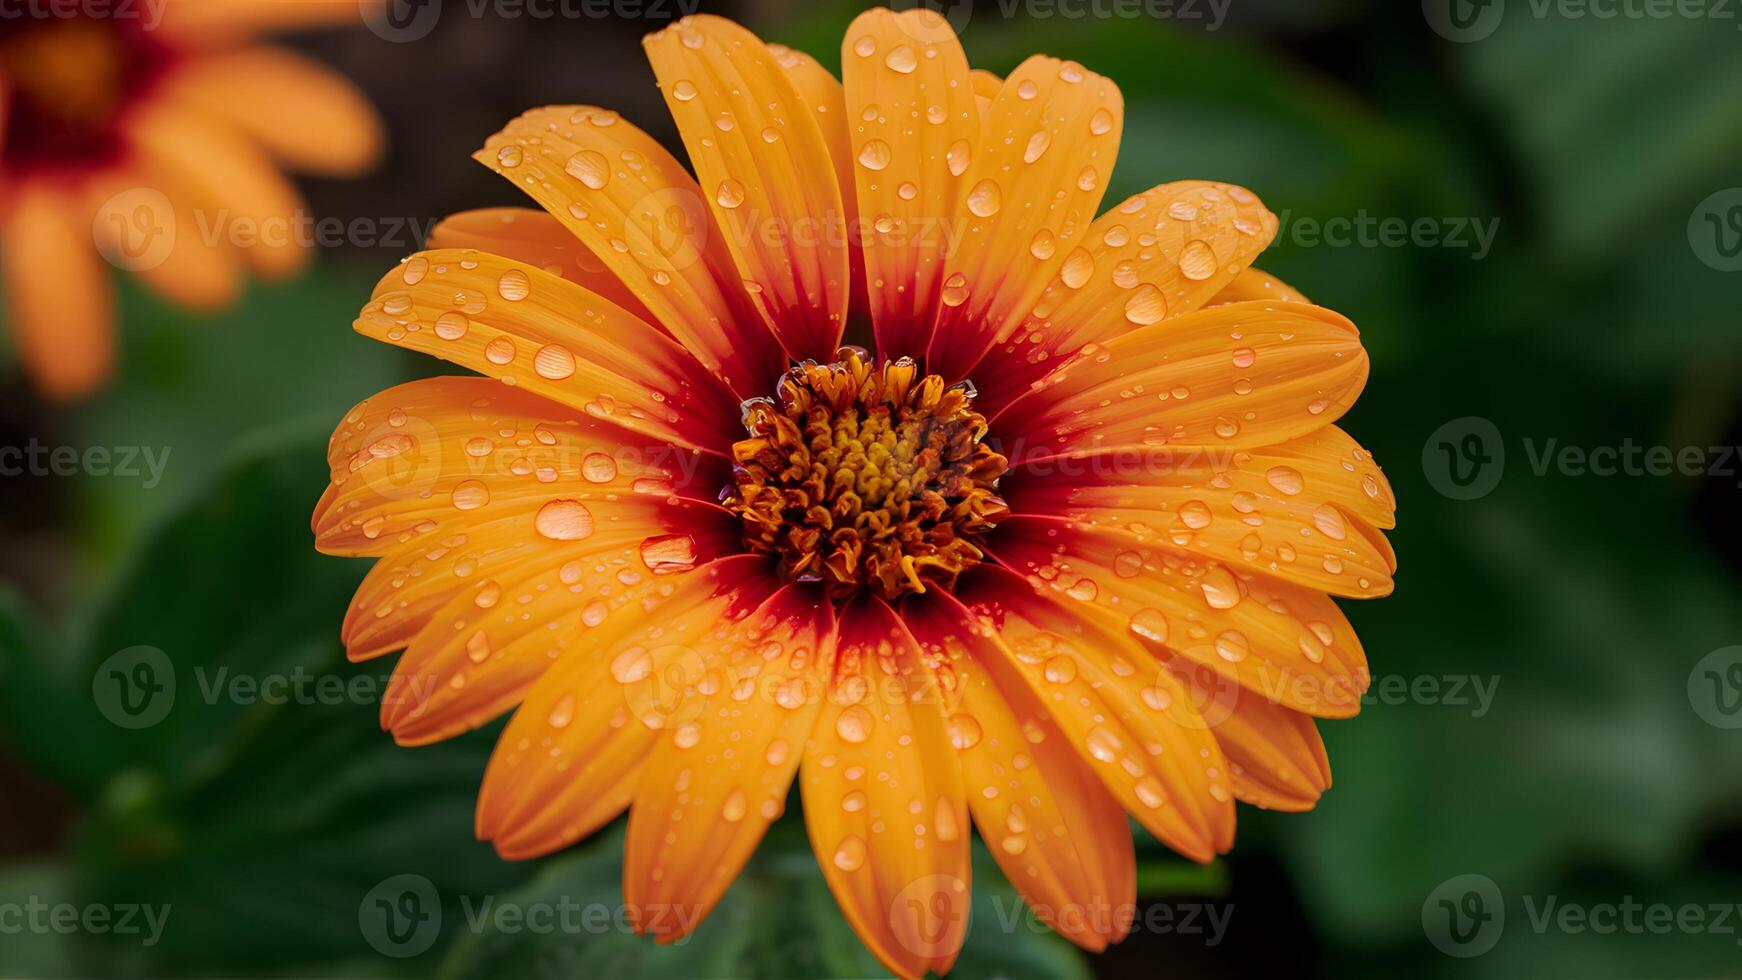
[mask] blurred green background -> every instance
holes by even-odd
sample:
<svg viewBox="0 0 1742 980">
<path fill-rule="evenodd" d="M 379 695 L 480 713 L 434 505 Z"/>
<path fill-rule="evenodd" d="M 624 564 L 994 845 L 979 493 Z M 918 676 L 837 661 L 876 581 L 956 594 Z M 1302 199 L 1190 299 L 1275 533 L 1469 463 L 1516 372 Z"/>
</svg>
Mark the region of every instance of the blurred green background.
<svg viewBox="0 0 1742 980">
<path fill-rule="evenodd" d="M 1237 849 L 1209 869 L 1179 863 L 1151 840 L 1140 843 L 1142 900 L 1152 925 L 1099 957 L 1022 926 L 999 929 L 1012 901 L 989 859 L 976 865 L 976 919 L 957 975 L 1031 977 L 1312 975 L 1598 977 L 1742 976 L 1742 671 L 1739 662 L 1742 460 L 1720 450 L 1742 444 L 1742 272 L 1723 271 L 1742 188 L 1742 25 L 1724 10 L 1601 18 L 1584 8 L 1336 0 L 1134 3 L 1010 0 L 950 9 L 973 63 L 1003 73 L 1034 51 L 1079 60 L 1122 86 L 1128 119 L 1109 203 L 1168 179 L 1210 177 L 1254 188 L 1284 223 L 1262 266 L 1358 323 L 1374 361 L 1371 385 L 1344 426 L 1377 454 L 1399 497 L 1397 594 L 1347 607 L 1368 649 L 1377 691 L 1357 719 L 1323 725 L 1337 782 L 1314 813 L 1242 812 Z M 0 618 L 0 904 L 170 905 L 160 941 L 90 929 L 0 931 L 0 976 L 864 976 L 879 972 L 838 915 L 809 857 L 795 803 L 723 905 L 688 944 L 665 950 L 614 929 L 582 936 L 473 923 L 481 903 L 618 902 L 616 831 L 538 862 L 505 863 L 471 837 L 471 807 L 496 728 L 429 749 L 394 748 L 366 697 L 277 705 L 202 695 L 196 676 L 377 679 L 383 665 L 347 666 L 336 639 L 345 604 L 367 564 L 315 555 L 306 522 L 325 481 L 324 438 L 350 404 L 436 365 L 358 338 L 348 326 L 376 277 L 416 243 L 329 249 L 299 282 L 253 289 L 233 312 L 193 318 L 122 282 L 125 351 L 108 393 L 72 411 L 37 402 L 6 357 L 0 445 L 138 446 L 169 454 L 162 478 L 0 478 L 0 569 L 12 587 Z M 619 19 L 472 16 L 456 2 L 426 38 L 394 44 L 359 28 L 294 42 L 356 79 L 388 119 L 391 155 L 361 181 L 304 184 L 316 214 L 423 224 L 462 208 L 522 202 L 466 155 L 520 109 L 560 101 L 605 104 L 677 145 L 636 40 L 679 6 L 650 0 Z M 135 732 L 107 721 L 92 696 L 99 665 L 138 645 L 166 651 L 183 686 L 167 719 Z M 794 0 L 718 8 L 838 69 L 840 36 L 858 5 Z M 1696 447 L 1708 462 L 1690 472 L 1604 476 L 1538 460 L 1546 447 Z M 410 873 L 434 888 L 432 926 L 389 950 L 359 917 L 381 884 Z M 1340 237 L 1338 219 L 1419 226 L 1411 241 Z M 1702 925 L 1657 929 L 1629 906 L 1702 909 Z M 1469 477 L 1468 432 L 1490 462 Z"/>
</svg>

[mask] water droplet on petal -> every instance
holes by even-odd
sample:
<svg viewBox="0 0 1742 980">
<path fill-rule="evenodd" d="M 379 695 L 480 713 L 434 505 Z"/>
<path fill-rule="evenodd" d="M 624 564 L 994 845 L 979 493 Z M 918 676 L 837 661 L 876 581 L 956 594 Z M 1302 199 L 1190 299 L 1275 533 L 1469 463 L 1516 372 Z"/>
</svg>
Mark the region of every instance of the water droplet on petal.
<svg viewBox="0 0 1742 980">
<path fill-rule="evenodd" d="M 593 532 L 594 524 L 591 512 L 579 500 L 565 499 L 550 500 L 540 508 L 535 517 L 535 529 L 543 536 L 550 539 L 568 541 L 586 538 Z"/>
</svg>

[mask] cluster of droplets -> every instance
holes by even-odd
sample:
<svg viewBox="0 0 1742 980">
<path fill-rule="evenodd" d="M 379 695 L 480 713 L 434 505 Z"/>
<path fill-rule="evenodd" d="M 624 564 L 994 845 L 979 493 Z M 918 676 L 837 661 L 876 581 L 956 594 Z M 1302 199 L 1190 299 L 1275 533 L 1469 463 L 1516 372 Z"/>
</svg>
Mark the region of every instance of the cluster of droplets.
<svg viewBox="0 0 1742 980">
<path fill-rule="evenodd" d="M 1099 342 L 1117 335 L 1102 311 L 1118 310 L 1126 327 L 1149 327 L 1176 311 L 1207 302 L 1221 278 L 1238 274 L 1274 231 L 1274 220 L 1250 192 L 1232 185 L 1191 182 L 1181 185 L 1166 185 L 1129 199 L 1094 223 L 1087 241 L 1071 250 L 1058 266 L 1056 277 L 1003 346 L 1005 356 L 1036 369 L 1050 366 L 1054 372 L 1033 377 L 1028 386 L 1038 390 L 1065 380 L 1064 367 L 1075 358 L 1106 355 Z M 1055 237 L 1043 228 L 1030 243 L 1030 254 L 1043 261 L 1052 258 L 1058 246 Z M 1236 344 L 1232 355 L 1236 368 L 1251 369 L 1257 357 L 1251 347 Z M 1160 394 L 1163 401 L 1189 398 L 1190 389 L 1177 385 Z M 1254 385 L 1249 377 L 1236 381 L 1236 390 L 1247 395 Z"/>
</svg>

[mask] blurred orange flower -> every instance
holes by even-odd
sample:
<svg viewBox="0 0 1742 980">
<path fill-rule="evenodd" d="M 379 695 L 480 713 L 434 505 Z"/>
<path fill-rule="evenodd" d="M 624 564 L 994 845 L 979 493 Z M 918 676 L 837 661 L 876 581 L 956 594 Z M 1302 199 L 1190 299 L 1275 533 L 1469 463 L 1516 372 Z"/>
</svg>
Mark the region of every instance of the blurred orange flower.
<svg viewBox="0 0 1742 980">
<path fill-rule="evenodd" d="M 175 0 L 163 4 L 48 5 L 0 24 L 0 230 L 7 311 L 22 363 L 37 386 L 54 399 L 77 399 L 101 384 L 111 372 L 115 346 L 111 284 L 104 256 L 177 305 L 209 311 L 235 299 L 244 267 L 267 278 L 292 274 L 306 261 L 306 248 L 293 234 L 257 234 L 258 242 L 210 232 L 228 221 L 255 231 L 291 227 L 303 204 L 276 165 L 323 175 L 352 174 L 372 164 L 381 149 L 381 128 L 371 108 L 347 81 L 291 52 L 247 43 L 261 30 L 360 20 L 358 0 Z"/>
<path fill-rule="evenodd" d="M 902 977 L 949 970 L 964 938 L 970 877 L 969 819 L 1037 914 L 1071 940 L 1096 951 L 1126 935 L 1136 895 L 1130 816 L 1181 854 L 1204 862 L 1233 845 L 1236 800 L 1284 810 L 1310 809 L 1331 780 L 1314 719 L 1352 716 L 1369 679 L 1360 643 L 1332 596 L 1375 597 L 1392 591 L 1394 497 L 1370 455 L 1334 425 L 1363 389 L 1369 364 L 1352 323 L 1249 267 L 1277 232 L 1277 219 L 1245 188 L 1199 180 L 1162 184 L 1097 216 L 1122 131 L 1119 89 L 1080 65 L 1036 55 L 1005 79 L 970 70 L 950 26 L 934 12 L 862 14 L 843 42 L 844 79 L 719 17 L 693 16 L 647 38 L 646 48 L 697 174 L 612 111 L 550 106 L 517 118 L 476 156 L 544 207 L 463 213 L 379 284 L 356 329 L 485 374 L 417 381 L 374 396 L 347 414 L 330 441 L 331 482 L 312 519 L 320 550 L 379 559 L 349 609 L 342 638 L 356 661 L 402 650 L 381 720 L 402 744 L 436 742 L 518 708 L 499 740 L 481 789 L 476 830 L 508 858 L 546 854 L 593 832 L 629 808 L 624 900 L 637 928 L 668 942 L 686 935 L 719 899 L 799 783 L 811 845 L 842 911 L 881 962 Z"/>
</svg>

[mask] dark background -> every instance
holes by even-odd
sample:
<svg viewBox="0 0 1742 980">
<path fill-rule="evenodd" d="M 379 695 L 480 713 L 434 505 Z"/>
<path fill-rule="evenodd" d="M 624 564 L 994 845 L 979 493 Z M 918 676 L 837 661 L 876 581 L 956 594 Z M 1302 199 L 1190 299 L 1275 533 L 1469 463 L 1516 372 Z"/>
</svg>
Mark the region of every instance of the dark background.
<svg viewBox="0 0 1742 980">
<path fill-rule="evenodd" d="M 1373 359 L 1372 383 L 1344 426 L 1378 455 L 1399 498 L 1397 594 L 1349 608 L 1375 671 L 1376 695 L 1356 719 L 1323 725 L 1337 783 L 1312 814 L 1241 813 L 1239 845 L 1209 869 L 1182 864 L 1151 840 L 1140 843 L 1142 901 L 1173 916 L 1096 958 L 1028 928 L 998 929 L 1009 895 L 989 860 L 977 866 L 975 923 L 959 975 L 1231 977 L 1266 974 L 1552 977 L 1737 976 L 1742 953 L 1742 682 L 1738 566 L 1742 376 L 1737 285 L 1704 218 L 1741 205 L 1742 161 L 1742 13 L 1601 18 L 1569 8 L 1494 4 L 1462 42 L 1445 37 L 1442 4 L 1233 0 L 1221 22 L 1205 0 L 1153 6 L 1167 16 L 1066 16 L 1089 2 L 953 7 L 971 62 L 1003 74 L 1033 51 L 1075 59 L 1118 82 L 1126 98 L 1125 137 L 1108 205 L 1164 180 L 1203 176 L 1250 186 L 1284 222 L 1261 266 L 1358 323 Z M 161 942 L 105 933 L 0 932 L 0 975 L 597 976 L 863 975 L 878 972 L 841 921 L 809 859 L 796 803 L 714 917 L 685 946 L 665 951 L 625 934 L 538 935 L 468 927 L 477 903 L 618 902 L 616 832 L 539 862 L 508 864 L 471 838 L 471 805 L 495 728 L 437 747 L 402 751 L 378 731 L 368 698 L 277 706 L 203 697 L 196 675 L 377 677 L 385 667 L 343 663 L 337 625 L 364 564 L 315 555 L 306 522 L 325 480 L 323 440 L 347 407 L 387 385 L 439 367 L 356 337 L 348 326 L 375 278 L 417 244 L 400 240 L 330 249 L 295 283 L 254 287 L 236 310 L 195 318 L 122 283 L 122 371 L 108 393 L 73 411 L 42 405 L 4 364 L 0 445 L 146 446 L 172 454 L 161 485 L 117 477 L 0 479 L 0 569 L 15 591 L 0 622 L 0 903 L 170 904 Z M 304 183 L 315 214 L 423 226 L 456 209 L 523 202 L 467 155 L 512 115 L 541 103 L 604 104 L 677 146 L 638 40 L 663 18 L 476 18 L 455 0 L 427 38 L 393 44 L 359 27 L 293 42 L 357 80 L 387 119 L 390 157 L 364 180 Z M 111 656 L 141 644 L 166 652 L 182 685 L 167 719 L 139 732 L 116 727 L 93 704 L 92 679 Z M 384 956 L 358 913 L 382 881 L 417 874 L 435 888 L 442 928 L 417 956 Z M 710 7 L 838 68 L 840 37 L 857 5 L 798 1 Z M 1688 472 L 1603 475 L 1537 458 L 1548 448 L 1695 447 L 1706 462 Z M 1428 223 L 1416 242 L 1321 240 L 1337 219 Z M 1489 459 L 1468 490 L 1454 480 L 1443 448 L 1469 432 Z M 1466 944 L 1448 936 L 1443 905 L 1473 896 L 1490 924 Z M 1616 926 L 1604 931 L 1556 917 L 1568 905 Z M 1661 933 L 1629 903 L 1682 915 Z M 1498 232 L 1485 251 L 1468 230 L 1474 221 Z M 1225 934 L 1208 934 L 1206 908 L 1227 919 Z"/>
</svg>

